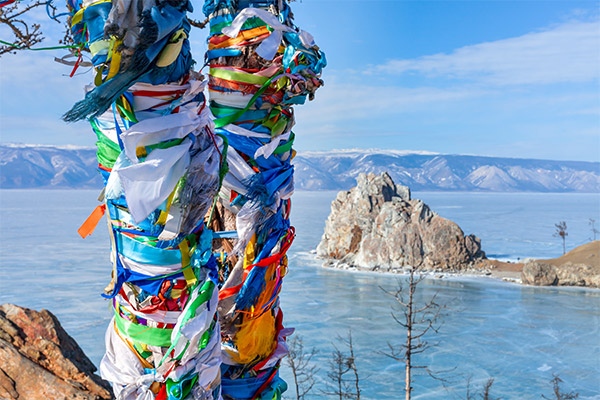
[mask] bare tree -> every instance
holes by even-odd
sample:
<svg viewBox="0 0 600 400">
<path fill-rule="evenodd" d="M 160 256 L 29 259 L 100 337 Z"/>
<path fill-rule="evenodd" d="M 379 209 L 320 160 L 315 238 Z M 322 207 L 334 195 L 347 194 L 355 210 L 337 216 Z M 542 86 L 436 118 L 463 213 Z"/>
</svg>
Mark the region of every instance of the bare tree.
<svg viewBox="0 0 600 400">
<path fill-rule="evenodd" d="M 37 0 L 28 2 L 19 0 L 0 1 L 5 5 L 0 5 L 0 24 L 9 28 L 12 36 L 9 42 L 2 42 L 0 45 L 0 55 L 14 53 L 20 50 L 35 50 L 34 46 L 42 42 L 45 38 L 43 34 L 41 25 L 27 20 L 25 15 L 28 11 L 42 6 L 45 7 L 50 19 L 60 24 L 64 23 L 64 38 L 58 41 L 59 46 L 53 47 L 53 49 L 60 48 L 65 48 L 72 54 L 76 55 L 83 51 L 89 51 L 81 46 L 75 46 L 75 42 L 70 27 L 70 17 L 61 22 L 57 17 L 68 14 L 69 13 L 58 13 L 57 7 L 53 4 L 52 0 Z M 208 18 L 202 22 L 187 18 L 191 25 L 198 28 L 204 28 L 208 22 Z"/>
<path fill-rule="evenodd" d="M 474 394 L 471 394 L 471 382 L 472 376 L 469 376 L 467 379 L 466 395 L 465 400 L 475 400 Z"/>
<path fill-rule="evenodd" d="M 350 370 L 350 366 L 348 364 L 347 359 L 339 349 L 336 348 L 332 353 L 332 358 L 328 361 L 329 369 L 327 373 L 329 390 L 323 390 L 322 393 L 327 395 L 331 395 L 335 396 L 341 400 L 347 399 L 349 394 L 347 382 L 344 375 Z"/>
<path fill-rule="evenodd" d="M 550 381 L 553 385 L 553 397 L 547 397 L 544 395 L 541 397 L 548 400 L 573 400 L 579 398 L 579 394 L 574 392 L 566 393 L 561 392 L 560 385 L 563 382 L 558 375 L 553 374 L 553 379 Z"/>
<path fill-rule="evenodd" d="M 494 382 L 494 378 L 489 378 L 484 385 L 483 390 L 483 391 L 480 395 L 482 399 L 483 400 L 502 400 L 499 398 L 492 398 L 490 393 L 491 389 L 492 386 Z"/>
<path fill-rule="evenodd" d="M 301 337 L 293 337 L 288 343 L 289 353 L 286 362 L 292 371 L 296 392 L 296 400 L 303 400 L 313 388 L 315 384 L 315 376 L 318 371 L 317 367 L 311 364 L 311 360 L 317 352 L 315 348 L 312 348 L 309 352 L 305 352 L 302 339 Z"/>
<path fill-rule="evenodd" d="M 61 23 L 56 17 L 57 10 L 51 1 L 43 0 L 37 0 L 30 2 L 23 2 L 17 1 L 6 5 L 0 8 L 0 24 L 7 26 L 11 30 L 12 36 L 10 43 L 0 45 L 0 55 L 10 53 L 15 53 L 19 50 L 27 50 L 40 43 L 45 39 L 41 30 L 41 25 L 27 21 L 25 14 L 32 9 L 44 6 L 48 12 L 50 18 L 60 24 Z M 60 41 L 60 44 L 69 45 L 73 43 L 69 28 L 67 25 L 64 39 Z"/>
<path fill-rule="evenodd" d="M 423 275 L 416 276 L 417 267 L 410 267 L 407 294 L 399 281 L 397 288 L 393 292 L 385 291 L 395 297 L 399 307 L 392 312 L 392 316 L 396 322 L 406 330 L 406 339 L 404 344 L 398 346 L 388 343 L 389 351 L 382 353 L 389 357 L 405 364 L 405 399 L 410 400 L 412 391 L 412 373 L 414 369 L 423 369 L 436 380 L 447 381 L 439 376 L 440 372 L 432 372 L 428 366 L 415 364 L 413 357 L 426 351 L 430 348 L 430 344 L 425 339 L 425 335 L 430 332 L 437 333 L 441 324 L 439 320 L 445 305 L 440 305 L 437 301 L 438 292 L 427 302 L 421 306 L 416 304 L 415 294 L 419 283 L 425 279 Z"/>
<path fill-rule="evenodd" d="M 354 376 L 354 389 L 355 391 L 353 396 L 351 397 L 357 400 L 360 400 L 360 392 L 361 394 L 360 386 L 360 382 L 354 349 L 352 334 L 350 330 L 348 333 L 348 337 L 345 339 L 339 338 L 344 342 L 348 348 L 349 353 L 348 360 L 351 370 Z"/>
<path fill-rule="evenodd" d="M 563 249 L 563 254 L 567 253 L 566 252 L 566 237 L 568 236 L 567 229 L 567 225 L 565 221 L 559 221 L 561 222 L 555 224 L 555 229 L 556 227 L 555 233 L 552 235 L 555 237 L 559 237 L 562 239 Z"/>
<path fill-rule="evenodd" d="M 588 222 L 591 227 L 591 230 L 593 234 L 593 239 L 595 242 L 597 234 L 600 233 L 600 231 L 596 228 L 595 223 L 596 225 L 596 220 L 592 218 L 589 218 L 589 222 Z"/>
<path fill-rule="evenodd" d="M 482 392 L 478 393 L 471 393 L 470 387 L 471 377 L 469 377 L 467 381 L 467 387 L 466 400 L 474 400 L 478 399 L 485 400 L 501 400 L 501 398 L 496 398 L 492 397 L 490 392 L 494 382 L 494 378 L 489 378 L 483 386 Z"/>
<path fill-rule="evenodd" d="M 351 332 L 349 332 L 348 337 L 343 339 L 338 335 L 338 340 L 345 344 L 348 349 L 348 354 L 343 353 L 334 345 L 334 350 L 332 354 L 332 358 L 328 361 L 329 366 L 329 370 L 327 374 L 328 380 L 328 390 L 321 390 L 324 395 L 334 396 L 340 400 L 350 399 L 355 400 L 360 400 L 360 394 L 361 394 L 359 377 Z M 350 372 L 353 376 L 351 379 L 346 377 Z"/>
</svg>

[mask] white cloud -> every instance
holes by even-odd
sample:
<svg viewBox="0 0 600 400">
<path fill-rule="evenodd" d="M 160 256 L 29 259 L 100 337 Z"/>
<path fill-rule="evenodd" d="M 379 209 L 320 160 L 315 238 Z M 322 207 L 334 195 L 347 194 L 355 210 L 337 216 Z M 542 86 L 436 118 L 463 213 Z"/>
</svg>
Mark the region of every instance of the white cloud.
<svg viewBox="0 0 600 400">
<path fill-rule="evenodd" d="M 581 111 L 586 114 L 599 103 L 597 91 L 585 83 L 600 78 L 600 31 L 596 23 L 576 21 L 562 24 L 550 29 L 513 38 L 463 47 L 450 53 L 421 57 L 409 60 L 395 60 L 374 69 L 384 73 L 375 79 L 371 74 L 367 76 L 346 71 L 342 73 L 325 73 L 326 85 L 317 92 L 317 101 L 297 108 L 297 121 L 301 128 L 320 135 L 359 129 L 357 124 L 384 119 L 391 122 L 428 112 L 435 116 L 459 114 L 477 119 L 477 114 L 501 113 L 513 119 L 522 110 L 535 108 L 537 115 L 547 115 L 547 109 L 560 110 L 557 114 Z M 417 87 L 405 87 L 397 74 L 416 72 L 422 74 L 412 81 Z M 548 91 L 542 84 L 567 82 L 568 87 Z M 430 76 L 447 79 L 443 81 L 426 79 Z M 460 78 L 453 81 L 446 78 Z"/>
<path fill-rule="evenodd" d="M 568 83 L 594 81 L 600 77 L 600 21 L 596 20 L 591 22 L 575 21 L 565 23 L 543 31 L 530 33 L 517 37 L 462 47 L 448 54 L 444 53 L 403 60 L 393 60 L 376 68 L 376 70 L 393 74 L 412 72 L 434 77 L 466 79 L 500 86 L 508 85 Z"/>
<path fill-rule="evenodd" d="M 318 125 L 336 125 L 338 121 L 354 121 L 383 116 L 389 118 L 403 113 L 428 110 L 433 104 L 441 106 L 484 95 L 487 91 L 468 87 L 452 88 L 421 87 L 415 88 L 396 87 L 392 81 L 389 86 L 372 86 L 367 83 L 339 82 L 329 82 L 317 92 L 315 102 L 309 102 L 305 105 L 296 109 L 298 122 L 307 119 L 311 126 Z"/>
</svg>

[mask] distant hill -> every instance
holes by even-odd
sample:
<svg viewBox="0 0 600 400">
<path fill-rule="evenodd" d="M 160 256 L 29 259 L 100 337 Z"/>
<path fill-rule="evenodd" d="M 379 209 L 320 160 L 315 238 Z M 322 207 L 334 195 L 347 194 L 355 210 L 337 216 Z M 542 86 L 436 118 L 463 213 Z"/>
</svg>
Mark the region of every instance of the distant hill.
<svg viewBox="0 0 600 400">
<path fill-rule="evenodd" d="M 507 158 L 466 155 L 449 155 L 424 152 L 414 152 L 383 150 L 334 150 L 318 152 L 300 152 L 294 160 L 296 188 L 307 190 L 337 190 L 348 189 L 355 185 L 355 178 L 361 172 L 372 172 L 378 174 L 386 170 L 398 184 L 406 185 L 416 191 L 476 191 L 509 192 L 521 191 L 536 192 L 600 192 L 600 162 L 561 161 Z M 0 144 L 0 188 L 96 188 L 101 186 L 101 180 L 96 168 L 95 149 L 71 146 L 57 146 Z"/>
<path fill-rule="evenodd" d="M 97 188 L 102 185 L 101 178 L 97 170 L 96 152 L 94 148 L 90 148 L 71 146 L 60 147 L 54 146 L 0 144 L 0 188 Z"/>
<path fill-rule="evenodd" d="M 355 178 L 361 172 L 372 172 L 376 174 L 387 171 L 396 183 L 408 186 L 415 191 L 476 191 L 509 192 L 523 191 L 532 192 L 600 192 L 600 162 L 561 161 L 492 157 L 468 155 L 451 155 L 420 152 L 410 152 L 383 150 L 338 150 L 326 152 L 301 152 L 295 159 L 296 188 L 301 189 L 319 190 L 330 189 L 348 189 L 355 185 Z"/>
</svg>

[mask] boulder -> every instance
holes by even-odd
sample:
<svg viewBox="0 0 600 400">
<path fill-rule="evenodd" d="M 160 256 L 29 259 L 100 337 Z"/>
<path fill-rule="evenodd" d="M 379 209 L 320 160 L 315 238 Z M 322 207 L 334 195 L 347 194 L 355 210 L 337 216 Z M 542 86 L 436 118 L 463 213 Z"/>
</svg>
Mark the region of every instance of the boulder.
<svg viewBox="0 0 600 400">
<path fill-rule="evenodd" d="M 360 174 L 357 179 L 357 186 L 348 191 L 339 192 L 331 207 L 331 212 L 326 222 L 325 231 L 317 248 L 317 255 L 330 261 L 330 265 L 340 264 L 373 270 L 398 270 L 404 266 L 411 265 L 426 269 L 443 269 L 460 270 L 478 260 L 485 258 L 479 239 L 472 235 L 466 237 L 458 225 L 438 215 L 420 200 L 412 199 L 409 188 L 404 186 L 397 186 L 386 172 L 380 175 L 368 174 Z"/>
<path fill-rule="evenodd" d="M 96 369 L 72 337 L 68 335 L 54 315 L 45 309 L 39 312 L 10 304 L 2 304 L 0 308 L 0 399 L 35 400 L 49 399 L 58 400 L 66 399 L 89 400 L 112 399 L 110 386 L 94 373 Z"/>
<path fill-rule="evenodd" d="M 593 241 L 577 247 L 560 257 L 542 261 L 555 266 L 557 271 L 558 280 L 558 285 L 573 286 L 600 287 L 600 241 Z"/>
<path fill-rule="evenodd" d="M 521 283 L 538 286 L 549 286 L 558 284 L 559 278 L 558 279 L 556 268 L 552 265 L 535 261 L 530 261 L 524 265 L 521 275 Z"/>
<path fill-rule="evenodd" d="M 522 279 L 523 283 L 537 285 L 582 286 L 600 288 L 600 241 L 594 241 L 579 246 L 560 257 L 552 259 L 536 260 L 527 261 L 523 270 Z M 549 274 L 545 279 L 538 279 L 539 283 L 534 283 L 536 274 L 544 274 L 546 271 Z M 542 272 L 538 264 L 546 266 Z M 556 281 L 551 279 L 555 275 Z"/>
</svg>

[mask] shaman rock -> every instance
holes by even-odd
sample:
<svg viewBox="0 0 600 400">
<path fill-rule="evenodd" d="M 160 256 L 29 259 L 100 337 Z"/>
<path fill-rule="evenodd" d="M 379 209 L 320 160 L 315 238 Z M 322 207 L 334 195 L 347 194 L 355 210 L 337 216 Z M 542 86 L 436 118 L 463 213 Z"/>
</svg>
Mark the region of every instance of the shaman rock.
<svg viewBox="0 0 600 400">
<path fill-rule="evenodd" d="M 317 256 L 331 260 L 334 265 L 346 265 L 375 270 L 396 270 L 403 266 L 411 265 L 426 269 L 460 270 L 485 257 L 479 239 L 472 235 L 466 236 L 457 224 L 438 215 L 420 200 L 411 199 L 409 187 L 396 185 L 386 172 L 380 175 L 368 174 L 360 174 L 357 179 L 357 186 L 348 191 L 339 192 L 331 207 L 331 212 L 326 222 L 325 231 L 317 248 Z"/>
<path fill-rule="evenodd" d="M 35 400 L 49 399 L 98 400 L 112 398 L 109 385 L 94 373 L 95 367 L 72 337 L 67 334 L 53 314 L 46 310 L 39 312 L 9 304 L 2 304 L 0 308 L 0 399 Z"/>
</svg>

